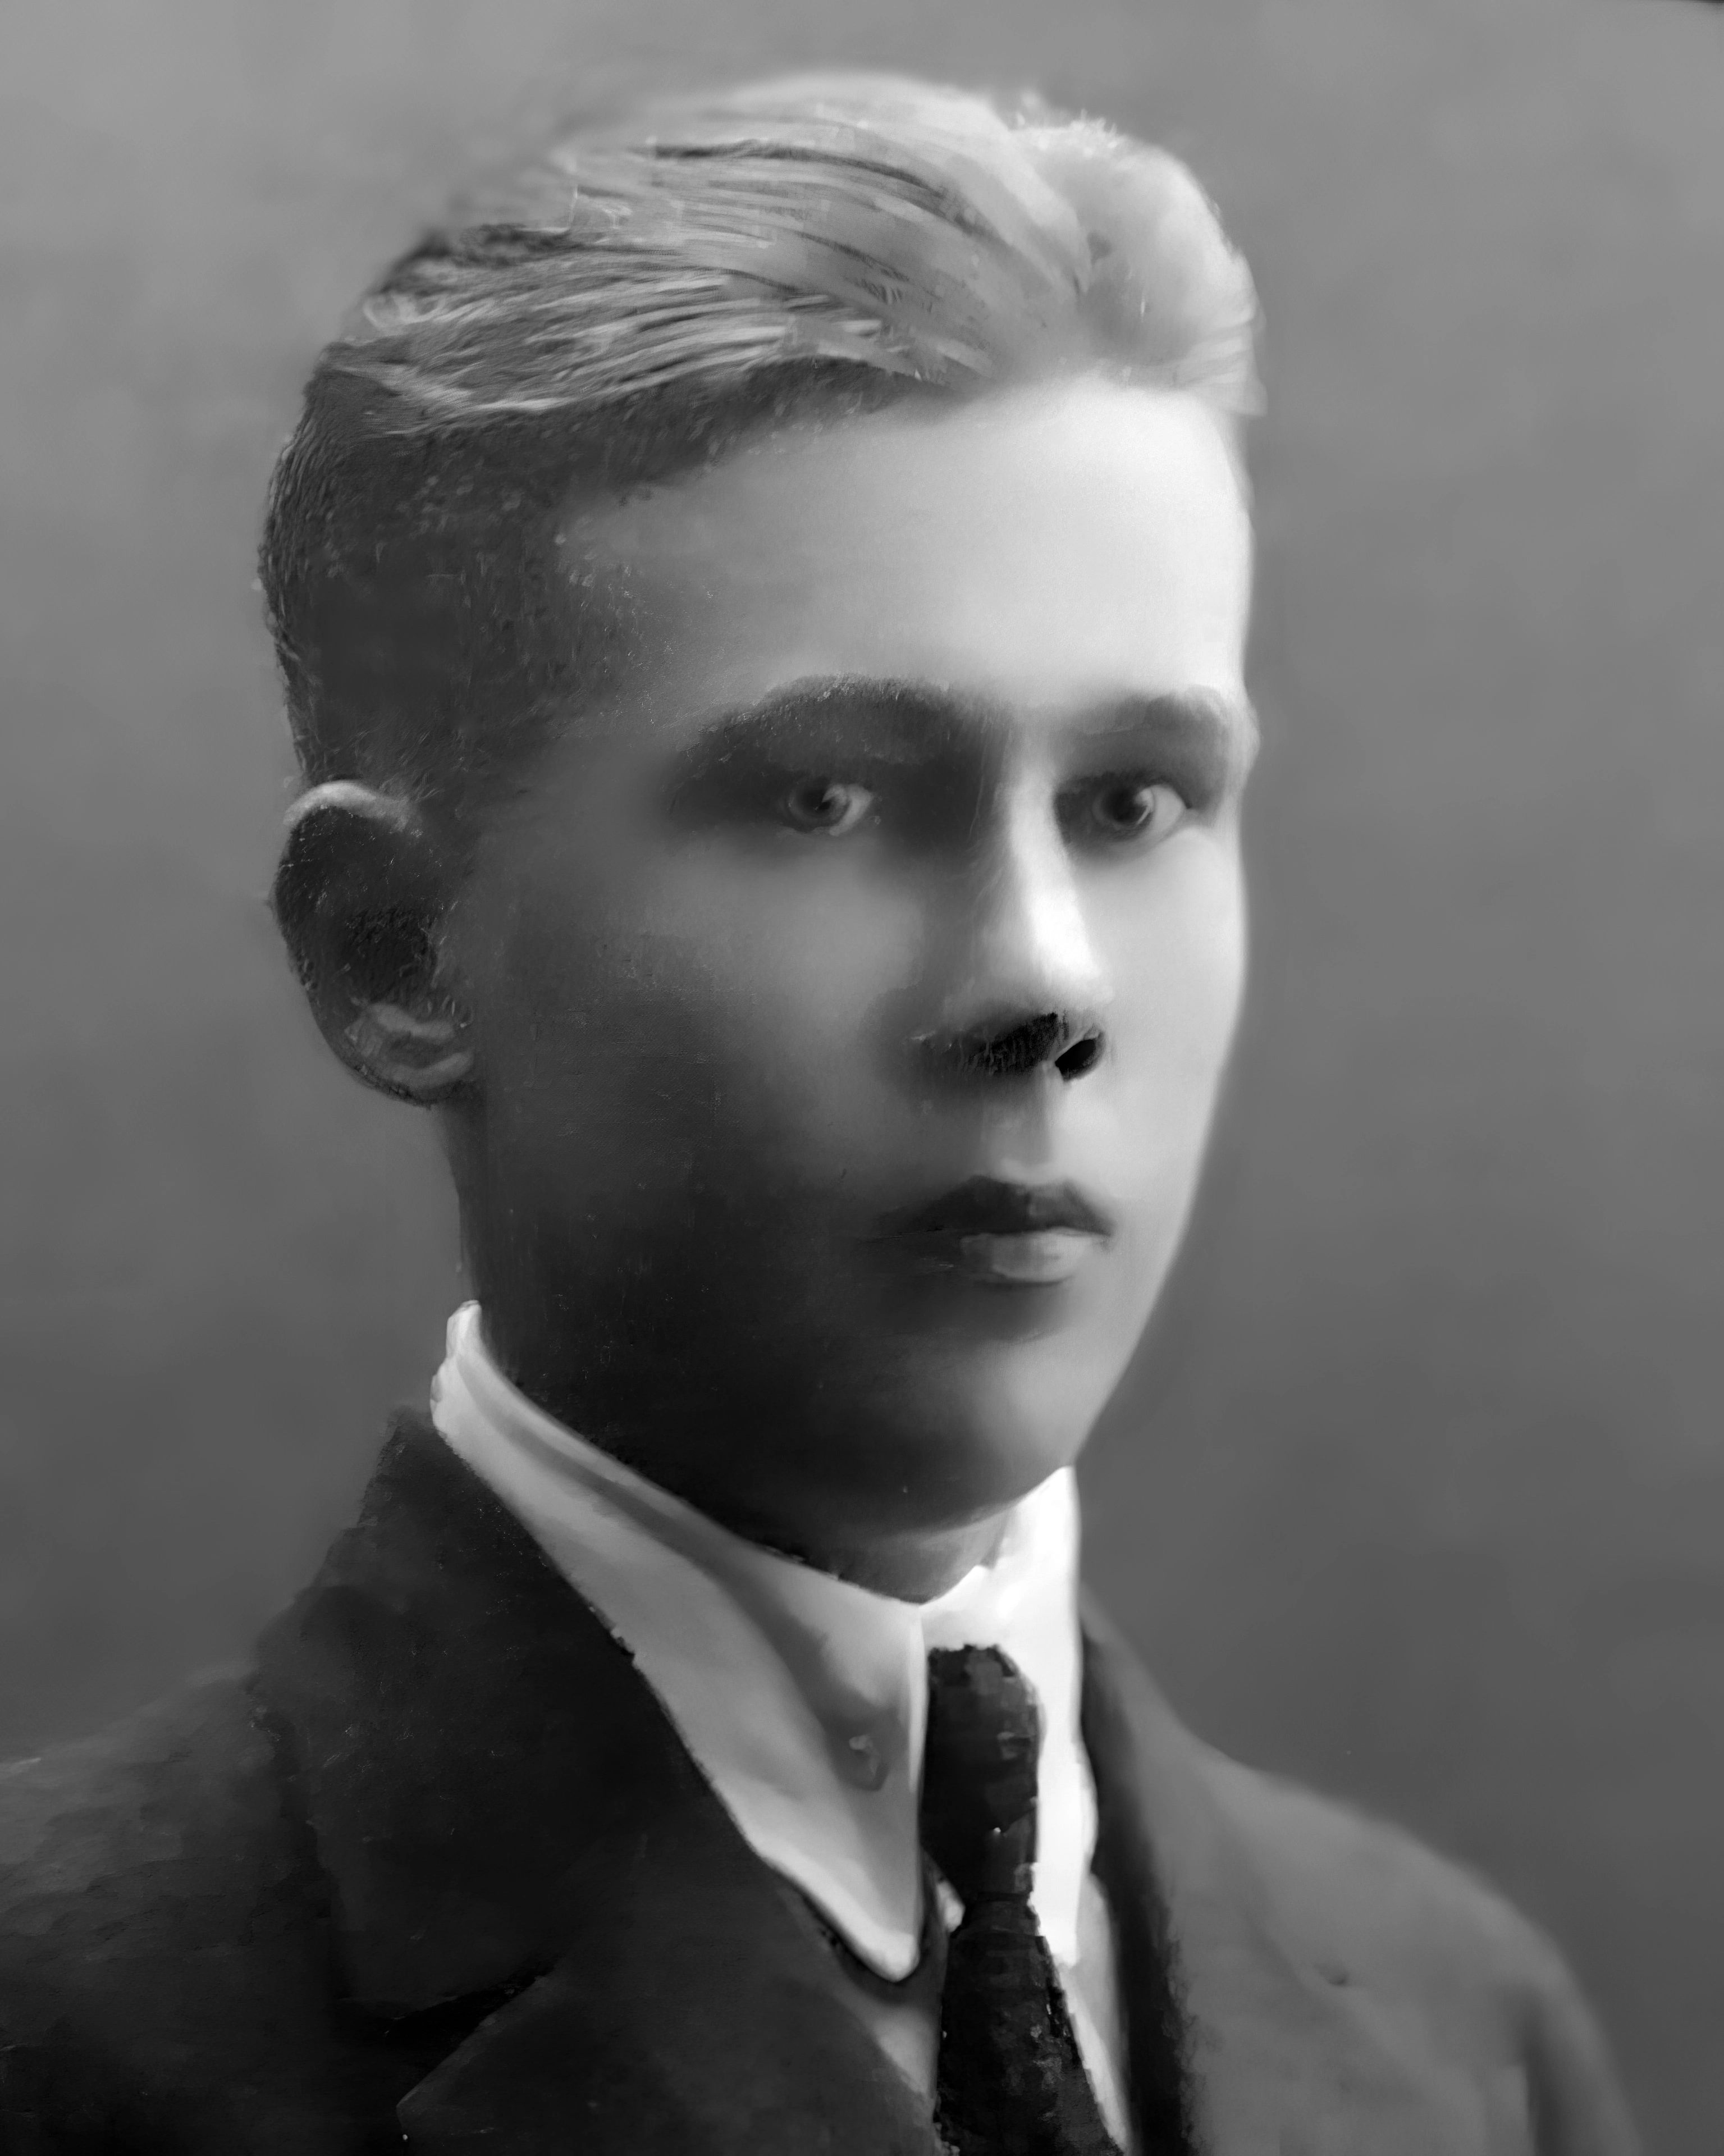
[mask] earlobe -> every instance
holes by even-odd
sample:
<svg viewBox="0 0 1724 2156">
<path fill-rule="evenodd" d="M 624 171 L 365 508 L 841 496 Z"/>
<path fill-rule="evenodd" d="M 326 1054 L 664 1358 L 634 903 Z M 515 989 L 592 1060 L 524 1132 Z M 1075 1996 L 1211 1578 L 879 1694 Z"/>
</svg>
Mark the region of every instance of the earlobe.
<svg viewBox="0 0 1724 2156">
<path fill-rule="evenodd" d="M 474 1062 L 472 1052 L 462 1045 L 459 1021 L 451 1014 L 423 1019 L 396 1003 L 371 1002 L 358 1007 L 346 1029 L 348 1066 L 382 1090 L 427 1106 L 447 1100 L 470 1076 Z"/>
<path fill-rule="evenodd" d="M 447 1101 L 472 1077 L 475 1058 L 464 1039 L 465 1024 L 440 974 L 439 932 L 455 876 L 452 858 L 408 802 L 346 780 L 315 788 L 294 805 L 271 897 L 272 909 L 320 1029 L 333 1052 L 363 1081 L 393 1096 L 430 1106 Z"/>
</svg>

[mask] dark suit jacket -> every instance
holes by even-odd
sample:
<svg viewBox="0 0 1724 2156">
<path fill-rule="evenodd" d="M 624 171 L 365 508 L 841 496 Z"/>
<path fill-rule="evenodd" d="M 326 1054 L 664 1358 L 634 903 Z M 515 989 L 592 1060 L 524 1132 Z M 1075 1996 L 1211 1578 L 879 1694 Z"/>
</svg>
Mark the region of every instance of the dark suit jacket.
<svg viewBox="0 0 1724 2156">
<path fill-rule="evenodd" d="M 318 1579 L 265 1635 L 254 1672 L 207 1680 L 112 1731 L 0 1772 L 0 2148 L 9 2156 L 82 2151 L 330 2156 L 389 2148 L 438 2156 L 936 2156 L 928 2118 L 859 2020 L 851 1985 L 808 1908 L 745 1845 L 624 1652 L 422 1418 L 403 1418 L 387 1446 L 357 1526 L 337 1541 Z M 1084 1718 L 1101 1814 L 1097 1867 L 1115 1914 L 1132 2094 L 1147 2156 L 1188 2144 L 1229 2156 L 1618 2156 L 1632 2139 L 1594 2032 L 1555 1955 L 1489 1892 L 1392 1832 L 1219 1758 L 1182 1729 L 1099 1617 L 1089 1623 Z"/>
</svg>

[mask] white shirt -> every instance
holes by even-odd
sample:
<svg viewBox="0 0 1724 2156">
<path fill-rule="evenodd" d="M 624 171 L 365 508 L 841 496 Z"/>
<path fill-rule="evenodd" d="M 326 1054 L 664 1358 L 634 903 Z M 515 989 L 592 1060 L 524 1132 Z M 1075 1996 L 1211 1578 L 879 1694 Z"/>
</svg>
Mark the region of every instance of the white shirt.
<svg viewBox="0 0 1724 2156">
<path fill-rule="evenodd" d="M 564 1576 L 625 1645 L 748 1843 L 818 1908 L 864 1963 L 891 1982 L 916 1968 L 923 1931 L 918 1806 L 930 1648 L 994 1644 L 1008 1654 L 1034 1686 L 1043 1714 L 1033 1907 L 1059 1969 L 1085 2063 L 1116 2138 L 1125 2143 L 1120 2049 L 1108 1912 L 1090 1870 L 1095 1835 L 1095 1790 L 1080 1737 L 1081 1638 L 1077 1615 L 1079 1509 L 1074 1476 L 1056 1473 L 1012 1510 L 996 1555 L 935 1601 L 918 1605 L 873 1593 L 738 1537 L 598 1449 L 536 1406 L 501 1374 L 485 1345 L 478 1305 L 467 1303 L 449 1322 L 447 1356 L 432 1385 L 432 1419 L 448 1444 L 520 1518 Z"/>
</svg>

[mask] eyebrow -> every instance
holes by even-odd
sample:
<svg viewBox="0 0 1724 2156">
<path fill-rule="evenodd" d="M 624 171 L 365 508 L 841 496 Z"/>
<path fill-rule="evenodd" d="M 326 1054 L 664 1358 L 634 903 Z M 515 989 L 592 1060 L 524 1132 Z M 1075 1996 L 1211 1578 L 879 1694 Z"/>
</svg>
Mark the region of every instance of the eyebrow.
<svg viewBox="0 0 1724 2156">
<path fill-rule="evenodd" d="M 712 713 L 674 759 L 679 783 L 695 783 L 733 762 L 816 767 L 823 757 L 859 755 L 884 764 L 921 765 L 976 747 L 998 726 L 1002 710 L 988 699 L 959 694 L 926 682 L 861 675 L 822 675 L 797 680 L 755 704 Z M 1075 729 L 1077 737 L 1101 754 L 1130 757 L 1154 751 L 1211 767 L 1219 777 L 1243 778 L 1259 743 L 1260 725 L 1249 700 L 1205 687 L 1113 698 L 1081 715 Z"/>
</svg>

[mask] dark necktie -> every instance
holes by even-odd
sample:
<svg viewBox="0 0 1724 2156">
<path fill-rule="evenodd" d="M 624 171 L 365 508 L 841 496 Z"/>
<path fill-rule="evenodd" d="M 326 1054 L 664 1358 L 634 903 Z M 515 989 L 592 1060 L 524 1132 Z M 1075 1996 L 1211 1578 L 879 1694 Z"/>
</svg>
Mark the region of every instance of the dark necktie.
<svg viewBox="0 0 1724 2156">
<path fill-rule="evenodd" d="M 1012 1660 L 995 1647 L 932 1650 L 921 1815 L 924 1845 L 963 1903 L 963 1917 L 948 1943 L 938 2061 L 936 2123 L 952 2156 L 1118 2156 L 1084 2068 L 1051 1955 L 1029 1902 L 1036 1844 L 1036 1799 L 1040 1717 L 1033 1691 Z"/>
</svg>

